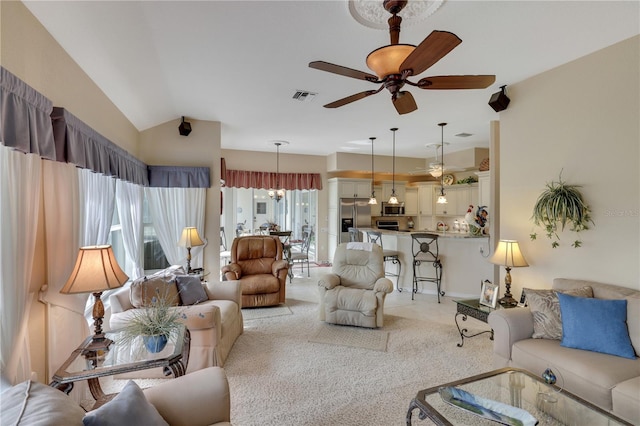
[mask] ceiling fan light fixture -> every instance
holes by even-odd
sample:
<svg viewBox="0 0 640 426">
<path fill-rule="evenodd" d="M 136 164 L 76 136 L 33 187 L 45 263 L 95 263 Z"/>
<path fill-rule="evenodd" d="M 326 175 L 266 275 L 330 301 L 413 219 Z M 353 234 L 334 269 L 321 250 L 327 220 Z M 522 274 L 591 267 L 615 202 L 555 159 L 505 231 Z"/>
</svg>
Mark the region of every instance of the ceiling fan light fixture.
<svg viewBox="0 0 640 426">
<path fill-rule="evenodd" d="M 415 50 L 416 46 L 408 44 L 397 44 L 384 46 L 373 51 L 367 56 L 366 61 L 367 66 L 381 79 L 383 79 L 389 75 L 401 73 L 400 66 L 409 55 Z"/>
<path fill-rule="evenodd" d="M 437 166 L 432 170 L 430 172 L 431 176 L 438 178 L 442 176 L 443 172 L 442 168 L 441 166 Z"/>
</svg>

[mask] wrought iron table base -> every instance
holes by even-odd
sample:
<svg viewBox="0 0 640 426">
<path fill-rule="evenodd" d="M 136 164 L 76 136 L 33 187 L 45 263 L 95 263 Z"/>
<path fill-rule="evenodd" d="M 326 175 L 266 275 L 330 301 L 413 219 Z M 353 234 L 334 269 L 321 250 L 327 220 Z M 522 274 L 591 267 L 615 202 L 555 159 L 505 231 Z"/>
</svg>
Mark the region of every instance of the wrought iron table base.
<svg viewBox="0 0 640 426">
<path fill-rule="evenodd" d="M 464 313 L 457 312 L 455 318 L 455 322 L 459 333 L 461 337 L 461 342 L 457 344 L 458 347 L 462 347 L 464 343 L 464 338 L 469 338 L 477 336 L 486 333 L 490 333 L 490 340 L 494 340 L 494 333 L 493 329 L 489 330 L 482 331 L 474 334 L 468 334 L 468 328 L 462 328 L 462 330 L 458 321 L 458 316 L 462 316 L 462 321 L 466 321 L 468 316 Z"/>
</svg>

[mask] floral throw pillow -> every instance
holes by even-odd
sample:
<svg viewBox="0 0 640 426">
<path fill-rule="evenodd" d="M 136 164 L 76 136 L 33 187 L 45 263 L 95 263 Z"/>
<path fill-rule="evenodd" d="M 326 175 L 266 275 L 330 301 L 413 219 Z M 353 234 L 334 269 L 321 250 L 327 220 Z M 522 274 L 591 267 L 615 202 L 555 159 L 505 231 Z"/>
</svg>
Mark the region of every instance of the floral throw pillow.
<svg viewBox="0 0 640 426">
<path fill-rule="evenodd" d="M 539 338 L 557 340 L 562 340 L 562 325 L 559 299 L 555 290 L 538 290 L 525 288 L 523 289 L 526 299 L 526 301 L 533 315 L 534 331 L 532 338 Z M 562 293 L 580 297 L 584 297 L 593 298 L 593 292 L 590 286 L 569 290 L 562 291 Z"/>
</svg>

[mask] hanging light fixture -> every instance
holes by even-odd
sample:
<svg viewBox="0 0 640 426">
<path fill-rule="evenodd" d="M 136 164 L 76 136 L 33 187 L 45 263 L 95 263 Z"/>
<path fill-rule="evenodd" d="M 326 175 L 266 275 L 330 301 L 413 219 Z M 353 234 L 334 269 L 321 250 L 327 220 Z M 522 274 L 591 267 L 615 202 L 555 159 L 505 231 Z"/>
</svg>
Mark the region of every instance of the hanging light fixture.
<svg viewBox="0 0 640 426">
<path fill-rule="evenodd" d="M 281 145 L 288 144 L 288 142 L 284 141 L 274 141 L 273 143 L 276 147 L 277 151 L 276 164 L 276 189 L 270 189 L 268 192 L 269 197 L 276 200 L 278 203 L 285 195 L 284 189 L 280 188 L 279 181 L 279 149 Z"/>
<path fill-rule="evenodd" d="M 444 191 L 444 175 L 441 171 L 440 175 L 441 179 L 441 189 L 440 194 L 437 200 L 437 204 L 447 204 L 446 195 Z M 444 168 L 444 155 L 443 151 L 444 143 L 444 138 L 443 134 L 444 130 L 444 126 L 448 123 L 440 123 L 437 125 L 441 127 L 441 146 L 440 144 L 441 152 L 441 157 L 440 170 L 442 171 Z"/>
<path fill-rule="evenodd" d="M 368 204 L 373 205 L 377 205 L 377 200 L 375 196 L 374 185 L 374 141 L 377 137 L 370 137 L 371 143 L 371 195 Z"/>
<path fill-rule="evenodd" d="M 395 205 L 399 204 L 395 191 L 395 132 L 399 129 L 397 128 L 392 128 L 390 129 L 393 133 L 393 155 L 392 160 L 393 158 L 392 171 L 392 192 L 388 202 L 388 204 Z"/>
</svg>

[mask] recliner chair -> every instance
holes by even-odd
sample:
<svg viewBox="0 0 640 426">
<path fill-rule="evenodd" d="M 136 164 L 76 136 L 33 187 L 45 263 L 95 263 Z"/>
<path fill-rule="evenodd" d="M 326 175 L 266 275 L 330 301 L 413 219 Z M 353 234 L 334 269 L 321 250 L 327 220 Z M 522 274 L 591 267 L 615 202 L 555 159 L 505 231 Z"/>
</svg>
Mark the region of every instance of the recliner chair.
<svg viewBox="0 0 640 426">
<path fill-rule="evenodd" d="M 320 320 L 336 324 L 375 328 L 383 326 L 384 315 L 383 308 L 386 294 L 393 292 L 393 284 L 385 275 L 382 249 L 376 244 L 365 242 L 341 243 L 336 249 L 333 260 L 332 273 L 321 276 L 318 282 L 320 295 L 319 316 Z"/>
<path fill-rule="evenodd" d="M 283 259 L 283 245 L 277 236 L 262 235 L 235 237 L 231 249 L 231 263 L 222 267 L 222 273 L 225 280 L 236 280 L 240 282 L 242 294 L 242 307 L 259 307 L 277 305 L 285 302 L 285 286 L 289 265 L 287 261 Z"/>
</svg>

